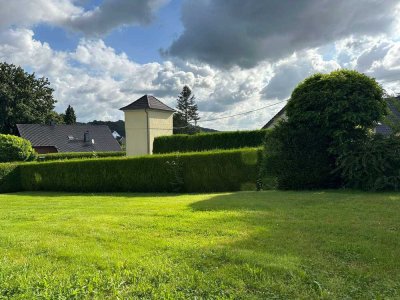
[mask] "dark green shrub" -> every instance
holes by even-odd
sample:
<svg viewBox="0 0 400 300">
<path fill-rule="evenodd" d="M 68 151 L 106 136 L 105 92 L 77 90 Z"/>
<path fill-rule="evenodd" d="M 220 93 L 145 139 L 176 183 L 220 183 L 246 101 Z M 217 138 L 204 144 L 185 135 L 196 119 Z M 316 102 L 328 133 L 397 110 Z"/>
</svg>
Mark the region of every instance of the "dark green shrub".
<svg viewBox="0 0 400 300">
<path fill-rule="evenodd" d="M 267 134 L 264 151 L 264 159 L 262 164 L 263 176 L 269 178 L 268 182 L 273 182 L 275 177 L 277 188 L 282 189 L 302 189 L 331 188 L 339 185 L 338 176 L 332 173 L 336 163 L 332 157 L 326 150 L 329 141 L 304 128 L 298 128 L 286 122 L 282 122 Z"/>
<path fill-rule="evenodd" d="M 347 141 L 365 137 L 378 121 L 382 121 L 387 113 L 387 104 L 383 97 L 384 92 L 381 86 L 374 79 L 356 71 L 346 70 L 340 70 L 325 74 L 316 74 L 308 78 L 299 84 L 294 90 L 286 107 L 286 113 L 289 122 L 294 124 L 298 127 L 308 128 L 310 130 L 317 131 L 332 140 L 329 146 L 332 152 L 340 153 L 340 145 Z"/>
<path fill-rule="evenodd" d="M 86 158 L 90 158 L 111 157 L 118 157 L 125 156 L 127 152 L 123 151 L 115 151 L 111 152 L 82 152 L 60 153 L 54 153 L 39 155 L 39 159 L 44 161 L 59 160 L 69 159 Z"/>
<path fill-rule="evenodd" d="M 21 181 L 19 175 L 20 175 L 18 167 L 18 164 L 12 163 L 0 163 L 0 193 L 13 192 L 22 190 Z"/>
<path fill-rule="evenodd" d="M 385 137 L 381 135 L 376 135 L 364 141 L 350 144 L 338 159 L 338 166 L 337 170 L 343 178 L 347 187 L 368 190 L 391 190 L 400 191 L 400 137 L 393 136 L 389 137 Z"/>
<path fill-rule="evenodd" d="M 89 192 L 177 192 L 176 178 L 171 173 L 170 163 L 177 160 L 176 155 L 171 154 L 167 155 L 158 155 L 129 158 L 109 158 L 78 160 L 70 160 L 36 163 L 19 164 L 22 189 L 27 190 L 39 190 Z M 179 183 L 181 192 L 212 192 L 235 191 L 243 189 L 255 188 L 258 171 L 257 164 L 257 157 L 258 149 L 241 149 L 239 150 L 232 150 L 196 153 L 186 153 L 179 155 L 179 169 L 177 174 L 181 174 L 183 182 Z"/>
<path fill-rule="evenodd" d="M 356 143 L 367 139 L 370 131 L 377 122 L 382 120 L 387 110 L 386 103 L 383 98 L 383 88 L 373 79 L 356 71 L 340 70 L 327 74 L 316 74 L 301 82 L 294 90 L 286 107 L 287 120 L 273 129 L 270 136 L 268 136 L 265 148 L 265 164 L 267 174 L 275 176 L 279 188 L 288 189 L 332 188 L 341 186 L 342 182 L 339 175 L 335 171 L 338 156 L 343 152 L 343 146 L 351 142 Z"/>
<path fill-rule="evenodd" d="M 31 160 L 35 158 L 35 152 L 32 147 L 31 143 L 29 141 L 19 137 L 11 135 L 6 135 L 0 134 L 0 162 L 26 161 Z"/>
<path fill-rule="evenodd" d="M 169 136 L 156 137 L 153 144 L 153 153 L 160 153 L 185 152 L 194 152 L 221 149 L 232 149 L 252 147 L 258 147 L 262 145 L 267 130 L 256 130 L 252 131 L 221 132 L 211 133 L 203 133 L 192 135 L 188 135 L 180 134 Z"/>
</svg>

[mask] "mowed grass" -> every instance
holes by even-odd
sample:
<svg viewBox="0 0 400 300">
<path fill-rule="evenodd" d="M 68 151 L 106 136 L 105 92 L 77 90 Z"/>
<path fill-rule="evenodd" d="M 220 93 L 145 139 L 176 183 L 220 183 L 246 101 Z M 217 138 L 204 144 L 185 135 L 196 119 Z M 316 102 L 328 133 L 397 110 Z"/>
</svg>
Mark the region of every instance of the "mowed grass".
<svg viewBox="0 0 400 300">
<path fill-rule="evenodd" d="M 189 299 L 286 299 L 291 298 L 314 299 L 400 299 L 400 194 L 385 193 L 333 192 L 286 192 L 270 191 L 199 195 L 141 195 L 129 194 L 97 195 L 45 193 L 0 194 L 0 298 L 41 299 Z"/>
</svg>

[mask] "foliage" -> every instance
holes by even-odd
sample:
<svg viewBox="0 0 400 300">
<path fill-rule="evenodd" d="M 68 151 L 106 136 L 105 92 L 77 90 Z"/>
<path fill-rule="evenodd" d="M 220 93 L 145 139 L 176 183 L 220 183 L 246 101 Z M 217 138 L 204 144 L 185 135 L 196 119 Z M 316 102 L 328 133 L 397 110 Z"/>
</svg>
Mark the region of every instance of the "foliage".
<svg viewBox="0 0 400 300">
<path fill-rule="evenodd" d="M 19 164 L 22 190 L 72 191 L 81 192 L 176 192 L 175 178 L 171 178 L 170 170 L 167 163 L 175 159 L 177 155 L 172 154 L 168 155 L 158 155 L 128 158 L 107 158 L 70 160 L 36 163 Z M 258 149 L 250 149 L 231 150 L 196 153 L 187 153 L 179 155 L 179 163 L 182 170 L 183 183 L 182 192 L 212 192 L 235 191 L 243 189 L 254 189 L 258 173 L 257 158 Z"/>
<path fill-rule="evenodd" d="M 382 121 L 387 111 L 387 106 L 386 102 L 383 98 L 384 92 L 382 88 L 374 79 L 356 71 L 346 70 L 340 70 L 325 74 L 316 74 L 308 78 L 299 84 L 294 90 L 286 107 L 286 113 L 289 122 L 312 131 L 317 131 L 331 140 L 330 150 L 334 152 L 340 152 L 340 144 L 347 141 L 365 137 L 378 121 Z"/>
<path fill-rule="evenodd" d="M 376 135 L 368 139 L 349 145 L 339 158 L 337 171 L 342 175 L 348 187 L 366 190 L 391 190 L 400 191 L 400 137 L 396 136 L 385 137 L 381 135 Z"/>
<path fill-rule="evenodd" d="M 309 131 L 305 128 L 299 128 L 287 122 L 280 122 L 276 127 L 267 134 L 265 142 L 264 153 L 264 159 L 262 165 L 262 173 L 263 177 L 276 178 L 277 189 L 301 189 L 332 188 L 338 186 L 340 181 L 337 175 L 331 173 L 335 166 L 335 162 L 331 155 L 326 151 L 329 141 L 322 136 L 317 135 L 318 133 Z"/>
<path fill-rule="evenodd" d="M 0 133 L 9 134 L 17 134 L 17 129 L 16 124 L 21 123 L 36 123 L 45 124 L 53 110 L 55 102 L 53 95 L 53 91 L 47 78 L 36 78 L 34 73 L 30 74 L 26 73 L 21 67 L 17 67 L 11 64 L 4 63 L 0 63 Z"/>
<path fill-rule="evenodd" d="M 47 116 L 45 122 L 45 123 L 50 125 L 51 124 L 65 124 L 64 117 L 66 116 L 63 114 L 58 114 L 57 112 L 53 111 L 51 111 Z"/>
<path fill-rule="evenodd" d="M 399 269 L 400 223 L 400 197 L 397 193 L 324 192 L 291 192 L 269 191 L 216 194 L 174 195 L 152 194 L 78 194 L 35 192 L 0 195 L 0 217 L 2 229 L 0 233 L 0 298 L 13 299 L 400 299 Z"/>
<path fill-rule="evenodd" d="M 20 176 L 19 178 L 19 173 L 18 164 L 14 163 L 0 163 L 0 192 L 4 193 L 7 192 L 13 192 L 20 191 L 22 190 Z"/>
<path fill-rule="evenodd" d="M 29 141 L 19 137 L 11 135 L 6 135 L 0 134 L 0 162 L 26 161 L 31 160 L 35 158 L 35 152 L 30 142 Z"/>
<path fill-rule="evenodd" d="M 125 156 L 127 152 L 123 151 L 109 151 L 107 152 L 75 152 L 65 153 L 67 152 L 59 153 L 51 153 L 47 154 L 39 155 L 39 160 L 42 161 L 62 160 L 67 159 L 76 159 L 80 158 L 85 159 L 89 158 L 110 157 L 116 157 Z"/>
<path fill-rule="evenodd" d="M 264 138 L 268 130 L 254 130 L 252 131 L 220 132 L 210 133 L 203 133 L 192 135 L 178 135 L 155 137 L 153 144 L 153 153 L 160 153 L 183 152 L 201 151 L 205 151 L 219 149 L 233 149 L 249 147 L 258 147 L 262 146 Z"/>
<path fill-rule="evenodd" d="M 183 164 L 181 160 L 179 155 L 176 155 L 174 158 L 166 162 L 168 174 L 170 179 L 171 191 L 174 192 L 178 193 L 183 191 L 184 187 L 184 173 Z"/>
<path fill-rule="evenodd" d="M 70 105 L 69 104 L 65 112 L 64 119 L 65 124 L 70 125 L 76 124 L 76 117 L 75 112 L 72 106 Z"/>
<path fill-rule="evenodd" d="M 174 115 L 173 122 L 174 120 L 174 133 L 177 134 L 177 133 L 184 134 L 182 133 L 193 134 L 199 131 L 197 127 L 196 123 L 200 118 L 198 114 L 198 108 L 195 102 L 195 97 L 192 93 L 191 89 L 185 85 L 177 100 L 177 111 Z M 195 122 L 194 126 L 191 122 Z"/>
<path fill-rule="evenodd" d="M 344 145 L 350 142 L 362 141 L 368 138 L 370 132 L 377 122 L 382 120 L 387 110 L 386 103 L 383 97 L 383 90 L 375 80 L 355 71 L 340 70 L 327 74 L 316 74 L 301 82 L 294 90 L 286 107 L 287 121 L 282 121 L 280 125 L 274 128 L 270 138 L 266 141 L 265 152 L 265 161 L 267 173 L 275 175 L 279 188 L 288 189 L 301 189 L 335 187 L 341 186 L 342 182 L 337 174 L 333 172 L 336 166 L 338 156 L 344 151 Z"/>
</svg>

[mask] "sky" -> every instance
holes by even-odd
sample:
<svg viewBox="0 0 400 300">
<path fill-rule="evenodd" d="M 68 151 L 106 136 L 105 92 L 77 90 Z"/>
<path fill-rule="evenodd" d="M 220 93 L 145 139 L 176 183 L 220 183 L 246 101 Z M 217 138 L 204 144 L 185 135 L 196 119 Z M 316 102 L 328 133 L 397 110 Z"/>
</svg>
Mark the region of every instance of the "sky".
<svg viewBox="0 0 400 300">
<path fill-rule="evenodd" d="M 307 77 L 317 72 L 324 73 L 343 68 L 357 70 L 375 78 L 390 95 L 400 93 L 400 0 L 279 0 L 91 0 L 0 0 L 0 61 L 21 66 L 28 72 L 49 78 L 57 101 L 56 111 L 63 112 L 69 104 L 74 107 L 79 121 L 124 119 L 119 109 L 146 94 L 153 95 L 172 107 L 176 106 L 176 99 L 184 85 L 189 85 L 196 97 L 200 115 L 199 126 L 223 130 L 259 129 L 283 107 L 296 85 Z M 227 118 L 251 110 L 256 112 Z"/>
</svg>

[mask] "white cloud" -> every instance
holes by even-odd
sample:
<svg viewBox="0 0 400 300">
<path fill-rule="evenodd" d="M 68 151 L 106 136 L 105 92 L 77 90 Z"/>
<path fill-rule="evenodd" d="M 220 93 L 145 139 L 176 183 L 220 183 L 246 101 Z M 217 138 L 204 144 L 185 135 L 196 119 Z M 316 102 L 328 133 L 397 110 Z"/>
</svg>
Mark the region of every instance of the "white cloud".
<svg viewBox="0 0 400 300">
<path fill-rule="evenodd" d="M 64 21 L 64 24 L 74 30 L 82 32 L 87 35 L 94 36 L 102 35 L 112 30 L 121 26 L 128 25 L 148 24 L 153 18 L 154 12 L 167 2 L 167 0 L 104 0 L 101 4 L 92 10 L 77 15 L 73 15 L 68 19 Z"/>
<path fill-rule="evenodd" d="M 264 60 L 264 56 L 252 67 L 245 69 L 235 66 L 229 69 L 221 69 L 205 63 L 175 58 L 169 61 L 140 64 L 123 52 L 118 52 L 99 38 L 82 38 L 76 48 L 71 51 L 56 51 L 47 43 L 40 42 L 34 38 L 34 25 L 42 22 L 71 28 L 90 34 L 97 34 L 89 27 L 74 27 L 70 21 L 72 17 L 76 20 L 79 16 L 99 20 L 105 16 L 112 19 L 103 20 L 105 25 L 99 29 L 98 34 L 126 24 L 136 24 L 134 18 L 127 20 L 116 12 L 115 19 L 98 11 L 106 9 L 109 1 L 103 2 L 105 6 L 101 6 L 88 13 L 82 9 L 77 1 L 64 0 L 44 1 L 0 1 L 0 60 L 23 66 L 27 70 L 49 78 L 58 101 L 56 109 L 62 113 L 69 103 L 74 106 L 80 121 L 89 121 L 95 119 L 118 119 L 124 117 L 118 109 L 146 93 L 155 95 L 171 106 L 175 106 L 175 100 L 185 83 L 191 87 L 197 98 L 202 118 L 199 125 L 224 130 L 232 130 L 260 128 L 282 107 L 283 103 L 246 115 L 209 122 L 201 122 L 210 118 L 217 118 L 240 113 L 275 103 L 282 99 L 287 99 L 295 86 L 306 77 L 316 72 L 327 72 L 343 67 L 356 69 L 376 78 L 391 92 L 400 91 L 400 36 L 381 35 L 372 37 L 367 35 L 347 37 L 333 42 L 322 47 L 298 51 L 279 60 L 269 61 Z M 149 17 L 163 1 L 144 1 L 150 4 Z M 41 12 L 41 7 L 47 9 L 47 13 Z M 26 9 L 20 10 L 21 5 L 25 5 Z M 239 48 L 245 45 L 240 43 Z"/>
<path fill-rule="evenodd" d="M 154 94 L 173 107 L 176 98 L 184 84 L 190 85 L 197 97 L 203 120 L 235 114 L 265 106 L 287 98 L 297 83 L 314 72 L 327 72 L 341 67 L 335 59 L 325 60 L 319 50 L 304 51 L 272 64 L 264 62 L 253 68 L 247 69 L 234 68 L 228 71 L 213 68 L 205 64 L 195 64 L 179 60 L 160 63 L 139 64 L 133 61 L 124 53 L 118 53 L 99 39 L 82 39 L 74 51 L 55 51 L 47 44 L 34 39 L 32 29 L 9 29 L 0 31 L 0 60 L 21 65 L 29 71 L 48 77 L 55 91 L 55 97 L 59 101 L 56 108 L 61 113 L 69 103 L 74 106 L 81 121 L 87 121 L 95 119 L 118 119 L 124 117 L 118 109 L 146 93 Z M 355 66 L 372 76 L 376 76 L 390 91 L 397 91 L 400 84 L 399 42 L 382 40 L 358 45 L 348 43 L 337 51 L 337 55 L 347 51 L 355 62 Z M 280 104 L 248 115 L 211 122 L 200 122 L 201 125 L 224 130 L 259 128 L 267 122 L 284 104 Z M 355 46 L 358 50 L 351 51 Z"/>
<path fill-rule="evenodd" d="M 311 50 L 307 51 L 303 51 L 290 57 L 280 61 L 274 65 L 274 74 L 262 92 L 264 98 L 269 99 L 276 99 L 281 100 L 289 98 L 291 93 L 298 83 L 305 79 L 307 77 L 317 72 L 324 73 L 330 72 L 341 67 L 336 61 L 332 60 L 327 61 L 323 59 L 322 55 L 315 50 Z"/>
<path fill-rule="evenodd" d="M 373 36 L 388 33 L 393 30 L 398 16 L 399 0 L 376 0 L 372 1 L 346 0 L 325 1 L 319 0 L 287 0 L 273 1 L 269 0 L 257 1 L 227 0 L 213 1 L 205 0 L 185 1 L 182 10 L 182 20 L 185 30 L 172 44 L 165 52 L 172 55 L 187 59 L 194 59 L 222 67 L 230 67 L 236 65 L 247 68 L 254 67 L 259 62 L 267 59 L 273 62 L 299 51 L 315 48 L 354 35 L 360 36 L 365 35 Z"/>
<path fill-rule="evenodd" d="M 89 11 L 85 11 L 78 1 L 70 0 L 0 0 L 0 29 L 6 29 L 11 26 L 24 27 L 31 27 L 36 24 L 47 23 L 82 33 L 89 36 L 96 36 L 103 35 L 118 27 L 132 25 L 144 25 L 151 22 L 155 12 L 170 0 L 103 0 L 100 5 Z"/>
<path fill-rule="evenodd" d="M 7 28 L 11 26 L 24 27 L 28 27 L 32 25 L 44 22 L 55 24 L 61 24 L 71 16 L 82 14 L 83 12 L 82 8 L 75 6 L 71 0 L 0 0 L 0 28 Z"/>
</svg>

